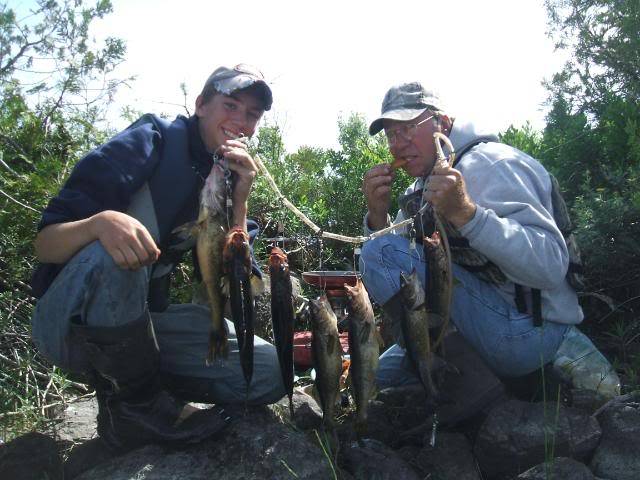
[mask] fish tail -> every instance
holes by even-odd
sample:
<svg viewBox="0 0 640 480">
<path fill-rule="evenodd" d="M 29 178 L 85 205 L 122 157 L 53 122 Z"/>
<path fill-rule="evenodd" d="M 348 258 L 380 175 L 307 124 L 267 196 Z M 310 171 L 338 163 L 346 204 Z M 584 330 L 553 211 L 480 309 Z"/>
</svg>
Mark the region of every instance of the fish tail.
<svg viewBox="0 0 640 480">
<path fill-rule="evenodd" d="M 209 336 L 209 344 L 206 365 L 209 366 L 217 359 L 221 357 L 226 359 L 228 356 L 228 347 L 226 331 L 224 328 L 219 332 L 211 328 Z"/>
</svg>

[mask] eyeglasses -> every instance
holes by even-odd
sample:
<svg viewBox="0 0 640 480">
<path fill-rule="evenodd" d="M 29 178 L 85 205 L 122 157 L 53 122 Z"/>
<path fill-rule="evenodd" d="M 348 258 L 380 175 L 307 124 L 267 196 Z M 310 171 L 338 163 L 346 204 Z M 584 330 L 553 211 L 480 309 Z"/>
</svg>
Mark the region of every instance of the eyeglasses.
<svg viewBox="0 0 640 480">
<path fill-rule="evenodd" d="M 434 114 L 416 123 L 409 123 L 403 124 L 395 128 L 391 129 L 385 129 L 385 132 L 389 145 L 395 145 L 401 136 L 405 141 L 411 141 L 414 137 L 417 131 L 418 127 L 422 124 L 435 117 L 436 115 Z"/>
</svg>

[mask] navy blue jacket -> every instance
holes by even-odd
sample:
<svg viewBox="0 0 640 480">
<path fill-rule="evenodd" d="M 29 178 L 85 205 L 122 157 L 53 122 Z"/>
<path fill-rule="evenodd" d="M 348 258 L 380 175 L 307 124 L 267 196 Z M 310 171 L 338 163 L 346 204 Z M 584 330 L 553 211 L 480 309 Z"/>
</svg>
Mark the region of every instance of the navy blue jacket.
<svg viewBox="0 0 640 480">
<path fill-rule="evenodd" d="M 50 225 L 83 219 L 105 210 L 126 212 L 133 196 L 145 183 L 149 182 L 160 232 L 159 248 L 165 253 L 174 239 L 171 231 L 178 226 L 197 218 L 199 206 L 199 193 L 212 165 L 212 155 L 208 153 L 199 133 L 198 118 L 179 116 L 171 123 L 151 115 L 147 115 L 131 126 L 85 156 L 77 163 L 65 184 L 56 197 L 52 198 L 43 213 L 38 230 Z M 40 264 L 35 271 L 31 281 L 35 297 L 41 297 L 64 265 L 56 264 Z M 258 224 L 248 220 L 248 228 L 252 244 L 258 232 Z M 261 274 L 254 259 L 254 272 Z"/>
</svg>

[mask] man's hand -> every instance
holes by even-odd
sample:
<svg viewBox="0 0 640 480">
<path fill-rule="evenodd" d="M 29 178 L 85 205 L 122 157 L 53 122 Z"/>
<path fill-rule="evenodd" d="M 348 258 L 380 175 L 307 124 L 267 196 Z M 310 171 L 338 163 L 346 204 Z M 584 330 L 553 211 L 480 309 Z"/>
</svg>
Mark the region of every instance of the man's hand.
<svg viewBox="0 0 640 480">
<path fill-rule="evenodd" d="M 461 227 L 470 221 L 473 217 L 476 210 L 476 206 L 468 195 L 463 177 L 460 171 L 445 165 L 435 165 L 428 179 L 424 196 L 425 200 L 431 202 L 440 216 L 444 218 L 457 228 Z"/>
<path fill-rule="evenodd" d="M 160 252 L 146 227 L 134 218 L 122 212 L 107 210 L 94 215 L 91 219 L 89 226 L 92 235 L 99 240 L 118 266 L 123 269 L 136 270 L 144 266 L 151 265 L 158 259 Z"/>
<path fill-rule="evenodd" d="M 374 230 L 378 230 L 386 226 L 387 217 L 391 202 L 391 185 L 395 174 L 389 164 L 384 163 L 375 166 L 364 174 L 362 190 L 366 199 L 368 210 L 369 227 Z"/>
</svg>

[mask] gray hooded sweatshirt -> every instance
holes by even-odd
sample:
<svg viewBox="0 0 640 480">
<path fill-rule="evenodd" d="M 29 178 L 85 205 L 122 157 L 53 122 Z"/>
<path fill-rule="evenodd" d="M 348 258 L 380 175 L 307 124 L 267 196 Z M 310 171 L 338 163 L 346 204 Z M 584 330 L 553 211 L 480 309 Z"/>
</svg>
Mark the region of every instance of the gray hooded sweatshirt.
<svg viewBox="0 0 640 480">
<path fill-rule="evenodd" d="M 515 283 L 522 285 L 530 308 L 531 297 L 529 287 L 541 290 L 543 319 L 564 324 L 578 324 L 583 320 L 583 314 L 575 292 L 565 278 L 569 262 L 569 256 L 564 239 L 554 220 L 551 193 L 552 188 L 549 174 L 539 162 L 528 155 L 512 147 L 498 142 L 497 136 L 480 131 L 472 124 L 456 119 L 449 137 L 456 151 L 462 151 L 467 145 L 484 140 L 467 151 L 455 166 L 463 175 L 469 195 L 477 207 L 474 217 L 459 229 L 459 233 L 468 240 L 470 247 L 483 254 L 501 270 L 508 280 L 495 286 L 506 301 L 515 306 Z M 417 179 L 405 193 L 410 193 L 423 188 L 423 179 Z M 394 224 L 404 219 L 403 214 L 399 211 Z M 365 216 L 365 234 L 371 233 Z"/>
</svg>

